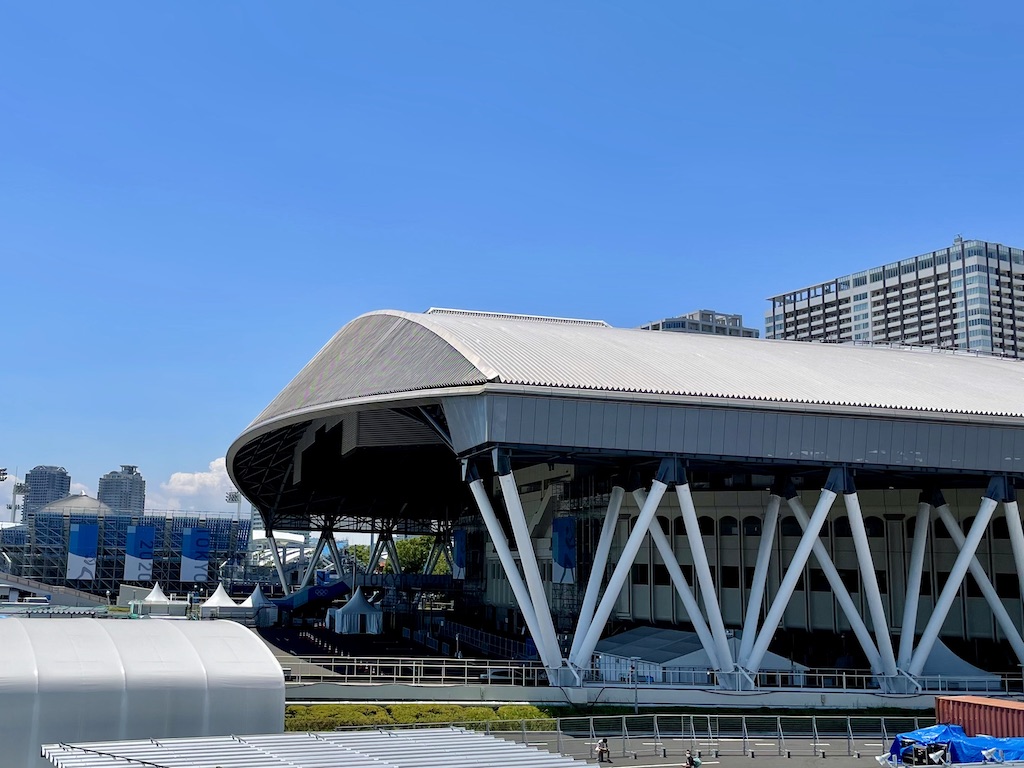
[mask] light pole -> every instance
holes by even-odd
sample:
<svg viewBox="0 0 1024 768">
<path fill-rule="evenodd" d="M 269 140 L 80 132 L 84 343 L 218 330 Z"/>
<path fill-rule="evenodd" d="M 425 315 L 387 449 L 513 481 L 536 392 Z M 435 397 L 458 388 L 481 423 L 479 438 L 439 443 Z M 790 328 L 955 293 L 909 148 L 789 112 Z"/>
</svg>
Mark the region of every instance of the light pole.
<svg viewBox="0 0 1024 768">
<path fill-rule="evenodd" d="M 631 665 L 631 672 L 633 680 L 634 694 L 634 714 L 638 714 L 638 662 L 641 657 L 635 656 L 630 657 Z"/>
<path fill-rule="evenodd" d="M 236 504 L 236 521 L 240 519 L 242 499 L 242 497 L 239 491 L 236 490 L 227 492 L 225 496 L 225 501 L 230 504 Z"/>
</svg>

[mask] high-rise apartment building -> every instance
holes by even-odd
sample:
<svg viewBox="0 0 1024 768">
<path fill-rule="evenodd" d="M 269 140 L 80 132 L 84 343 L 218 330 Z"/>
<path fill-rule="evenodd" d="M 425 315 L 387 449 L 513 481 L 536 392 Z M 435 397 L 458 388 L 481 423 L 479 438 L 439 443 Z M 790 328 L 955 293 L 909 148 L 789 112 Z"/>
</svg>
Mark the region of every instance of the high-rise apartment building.
<svg viewBox="0 0 1024 768">
<path fill-rule="evenodd" d="M 119 514 L 142 514 L 145 506 L 145 481 L 135 465 L 121 465 L 120 471 L 112 471 L 99 478 L 97 499 Z"/>
<path fill-rule="evenodd" d="M 65 468 L 55 466 L 41 465 L 34 468 L 26 474 L 24 482 L 27 488 L 23 498 L 23 519 L 49 503 L 64 498 L 70 494 L 71 479 Z"/>
<path fill-rule="evenodd" d="M 879 342 L 973 350 L 1024 359 L 1024 249 L 977 240 L 965 240 L 958 235 L 952 246 L 768 298 L 773 307 L 766 314 L 766 337 L 778 339 Z"/>
<path fill-rule="evenodd" d="M 739 337 L 757 338 L 760 332 L 756 329 L 744 327 L 741 314 L 727 314 L 705 309 L 696 311 L 683 315 L 652 322 L 639 327 L 644 330 L 667 331 L 690 333 L 698 333 Z"/>
</svg>

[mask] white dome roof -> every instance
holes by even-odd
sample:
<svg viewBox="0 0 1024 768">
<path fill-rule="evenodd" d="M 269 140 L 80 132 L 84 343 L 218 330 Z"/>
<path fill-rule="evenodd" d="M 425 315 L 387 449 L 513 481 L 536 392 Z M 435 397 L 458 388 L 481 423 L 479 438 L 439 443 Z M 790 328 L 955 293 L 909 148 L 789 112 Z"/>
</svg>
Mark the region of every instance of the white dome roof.
<svg viewBox="0 0 1024 768">
<path fill-rule="evenodd" d="M 113 510 L 109 506 L 95 498 L 83 494 L 77 495 L 70 495 L 50 503 L 41 508 L 38 512 L 54 514 L 89 514 L 102 515 L 113 514 Z"/>
</svg>

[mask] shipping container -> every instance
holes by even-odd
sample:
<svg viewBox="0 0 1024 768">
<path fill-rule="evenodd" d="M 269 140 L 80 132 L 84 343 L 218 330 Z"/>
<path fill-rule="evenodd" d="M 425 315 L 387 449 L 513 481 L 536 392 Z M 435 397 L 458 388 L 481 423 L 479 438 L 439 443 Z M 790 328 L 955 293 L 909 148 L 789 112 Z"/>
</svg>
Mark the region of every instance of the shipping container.
<svg viewBox="0 0 1024 768">
<path fill-rule="evenodd" d="M 995 737 L 1024 737 L 1024 703 L 1015 701 L 977 696 L 938 696 L 936 700 L 936 719 L 939 724 L 960 725 L 968 736 L 987 735 Z"/>
</svg>

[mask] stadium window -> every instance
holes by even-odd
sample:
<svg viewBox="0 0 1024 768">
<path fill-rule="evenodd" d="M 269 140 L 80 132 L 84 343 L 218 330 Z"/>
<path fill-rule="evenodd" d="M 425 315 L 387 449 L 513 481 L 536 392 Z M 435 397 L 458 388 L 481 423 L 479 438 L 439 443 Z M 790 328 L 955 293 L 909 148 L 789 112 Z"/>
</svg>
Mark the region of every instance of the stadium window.
<svg viewBox="0 0 1024 768">
<path fill-rule="evenodd" d="M 780 531 L 782 536 L 794 536 L 798 537 L 802 535 L 802 530 L 800 525 L 795 516 L 790 515 L 783 518 L 780 525 Z"/>
<path fill-rule="evenodd" d="M 677 517 L 672 521 L 673 535 L 678 536 L 686 536 L 685 525 L 682 517 Z"/>
<path fill-rule="evenodd" d="M 762 520 L 755 516 L 748 516 L 743 519 L 743 534 L 746 536 L 758 536 L 762 535 Z"/>
<path fill-rule="evenodd" d="M 658 515 L 657 519 L 662 531 L 666 536 L 670 534 L 670 522 L 668 518 L 664 516 Z"/>
<path fill-rule="evenodd" d="M 837 569 L 842 582 L 849 592 L 859 592 L 860 588 L 859 579 L 859 573 L 857 569 Z"/>
<path fill-rule="evenodd" d="M 649 582 L 649 569 L 647 564 L 643 563 L 634 563 L 631 570 L 633 585 L 647 585 Z"/>
<path fill-rule="evenodd" d="M 721 588 L 733 588 L 738 589 L 740 586 L 740 570 L 738 566 L 720 566 L 721 582 Z"/>
<path fill-rule="evenodd" d="M 951 538 L 949 532 L 946 528 L 945 524 L 937 520 L 934 525 L 934 538 L 939 539 L 947 539 Z"/>
<path fill-rule="evenodd" d="M 824 571 L 819 568 L 811 568 L 809 571 L 810 588 L 812 592 L 830 592 L 831 588 L 825 575 Z"/>
<path fill-rule="evenodd" d="M 981 589 L 974 578 L 972 574 L 967 574 L 964 580 L 964 584 L 966 589 L 966 597 L 985 597 L 981 590 Z M 1000 593 L 1001 598 L 1005 596 Z"/>
<path fill-rule="evenodd" d="M 719 521 L 719 534 L 722 536 L 731 536 L 738 535 L 739 527 L 737 519 L 731 516 L 724 516 Z"/>
<path fill-rule="evenodd" d="M 884 537 L 884 522 L 880 517 L 870 516 L 864 519 L 864 525 L 868 537 Z"/>
<path fill-rule="evenodd" d="M 885 571 L 876 571 L 876 578 L 878 589 L 880 593 L 888 593 L 887 582 L 887 575 Z"/>
<path fill-rule="evenodd" d="M 1020 593 L 1019 580 L 1016 572 L 997 572 L 995 575 L 995 585 L 998 595 L 1003 599 L 1020 600 Z"/>
<path fill-rule="evenodd" d="M 852 533 L 848 516 L 843 516 L 836 519 L 833 524 L 833 532 L 835 537 L 840 538 L 847 538 L 852 537 Z"/>
<path fill-rule="evenodd" d="M 714 536 L 715 532 L 715 523 L 714 519 L 708 516 L 702 516 L 698 518 L 698 526 L 702 536 Z"/>
<path fill-rule="evenodd" d="M 993 539 L 999 539 L 1004 540 L 1009 538 L 1008 525 L 1005 517 L 1000 516 L 992 521 L 990 525 L 990 532 Z"/>
<path fill-rule="evenodd" d="M 654 584 L 657 586 L 671 586 L 671 581 L 669 571 L 665 564 L 657 563 L 654 566 Z"/>
</svg>

